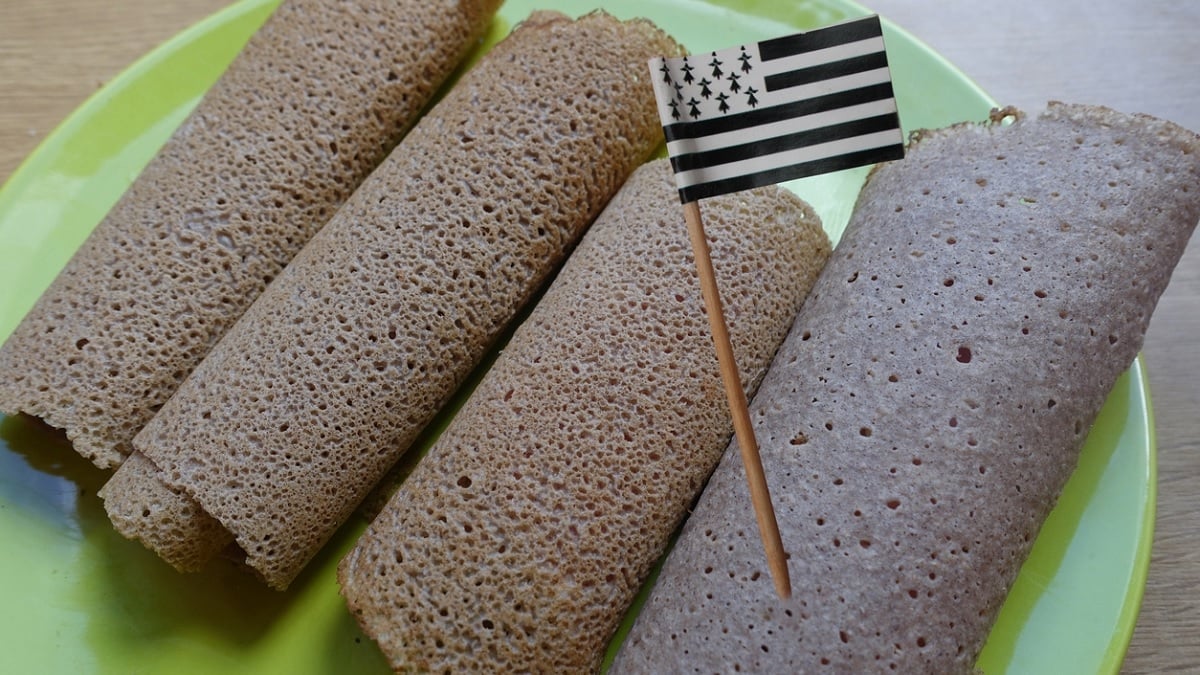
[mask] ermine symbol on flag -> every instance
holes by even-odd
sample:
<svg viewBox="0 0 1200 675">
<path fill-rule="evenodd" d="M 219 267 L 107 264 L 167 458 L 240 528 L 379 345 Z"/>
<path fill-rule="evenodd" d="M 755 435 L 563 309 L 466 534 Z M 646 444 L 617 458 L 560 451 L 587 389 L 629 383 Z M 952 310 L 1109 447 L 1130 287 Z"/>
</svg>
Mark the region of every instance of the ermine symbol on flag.
<svg viewBox="0 0 1200 675">
<path fill-rule="evenodd" d="M 680 196 L 684 202 L 784 181 L 903 157 L 903 139 L 878 15 L 870 16 L 806 32 L 697 55 L 650 61 L 655 93 Z"/>
</svg>

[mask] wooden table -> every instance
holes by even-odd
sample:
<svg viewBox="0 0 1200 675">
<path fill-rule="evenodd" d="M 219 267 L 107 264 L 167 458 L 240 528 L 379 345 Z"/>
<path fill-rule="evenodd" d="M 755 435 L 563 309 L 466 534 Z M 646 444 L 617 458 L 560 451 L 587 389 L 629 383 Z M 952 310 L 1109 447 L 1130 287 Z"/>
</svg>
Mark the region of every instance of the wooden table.
<svg viewBox="0 0 1200 675">
<path fill-rule="evenodd" d="M 873 8 L 897 22 L 952 61 L 1001 102 L 1035 110 L 1049 99 L 1105 104 L 1123 111 L 1152 113 L 1200 131 L 1200 39 L 1200 3 L 1154 0 L 1138 3 L 1109 0 L 1011 0 L 1003 6 L 918 0 L 875 0 Z M 1200 672 L 1200 387 L 1200 351 L 1193 348 L 1200 331 L 1200 241 L 1195 241 L 1186 253 L 1156 312 L 1144 349 L 1151 384 L 1158 436 L 1159 482 L 1156 540 L 1143 607 L 1123 671 L 1130 673 Z M 133 60 L 189 24 L 227 4 L 225 0 L 61 0 L 4 0 L 0 14 L 0 183 L 73 108 Z"/>
</svg>

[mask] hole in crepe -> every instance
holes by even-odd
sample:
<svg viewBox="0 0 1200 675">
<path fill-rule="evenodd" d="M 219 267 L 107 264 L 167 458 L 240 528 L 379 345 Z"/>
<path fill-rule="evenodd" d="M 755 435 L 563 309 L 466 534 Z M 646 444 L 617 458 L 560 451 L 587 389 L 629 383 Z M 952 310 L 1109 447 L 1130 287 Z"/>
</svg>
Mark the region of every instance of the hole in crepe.
<svg viewBox="0 0 1200 675">
<path fill-rule="evenodd" d="M 972 353 L 969 348 L 964 346 L 965 347 L 959 347 L 956 359 L 958 362 L 966 364 L 970 362 L 972 358 Z"/>
<path fill-rule="evenodd" d="M 891 499 L 886 502 L 887 507 L 892 510 L 898 509 L 901 503 L 899 499 Z"/>
<path fill-rule="evenodd" d="M 947 278 L 943 281 L 943 285 L 946 287 L 950 287 L 954 285 L 954 279 L 952 278 Z"/>
<path fill-rule="evenodd" d="M 798 433 L 797 435 L 790 440 L 790 444 L 795 446 L 807 444 L 808 440 L 806 435 L 802 433 Z"/>
<path fill-rule="evenodd" d="M 871 428 L 865 426 L 860 428 L 860 435 L 864 437 L 870 437 L 873 433 Z"/>
<path fill-rule="evenodd" d="M 471 479 L 467 476 L 461 476 L 457 481 L 457 486 L 464 488 L 469 488 L 472 484 Z"/>
</svg>

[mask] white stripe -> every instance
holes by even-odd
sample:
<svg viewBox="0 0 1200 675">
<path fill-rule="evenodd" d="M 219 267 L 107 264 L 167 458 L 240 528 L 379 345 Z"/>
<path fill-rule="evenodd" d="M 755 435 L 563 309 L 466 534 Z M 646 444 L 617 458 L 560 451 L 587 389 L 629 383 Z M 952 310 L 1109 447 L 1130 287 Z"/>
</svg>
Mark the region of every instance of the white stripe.
<svg viewBox="0 0 1200 675">
<path fill-rule="evenodd" d="M 894 129 L 829 142 L 710 167 L 702 168 L 675 174 L 677 187 L 681 189 L 694 185 L 752 174 L 762 171 L 836 156 L 854 152 L 903 143 L 900 129 Z"/>
<path fill-rule="evenodd" d="M 861 87 L 887 82 L 891 80 L 889 68 L 884 67 L 876 69 L 812 83 L 759 94 L 757 98 L 761 107 L 767 107 Z"/>
<path fill-rule="evenodd" d="M 804 53 L 767 61 L 760 61 L 762 67 L 767 75 L 812 67 L 868 54 L 884 52 L 884 42 L 881 36 L 875 37 Z"/>
<path fill-rule="evenodd" d="M 897 108 L 894 99 L 889 98 L 808 115 L 786 119 L 775 122 L 702 137 L 671 142 L 667 144 L 668 154 L 673 157 L 695 152 L 701 152 L 746 143 L 765 138 L 777 137 L 848 121 L 896 112 Z"/>
</svg>

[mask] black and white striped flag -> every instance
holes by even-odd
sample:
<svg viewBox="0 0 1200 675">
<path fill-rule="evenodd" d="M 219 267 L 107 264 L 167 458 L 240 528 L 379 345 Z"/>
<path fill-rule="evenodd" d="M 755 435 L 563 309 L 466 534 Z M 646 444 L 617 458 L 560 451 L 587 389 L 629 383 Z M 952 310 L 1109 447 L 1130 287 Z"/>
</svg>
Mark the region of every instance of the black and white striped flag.
<svg viewBox="0 0 1200 675">
<path fill-rule="evenodd" d="M 869 16 L 806 32 L 702 54 L 649 61 L 659 110 L 681 200 L 685 202 L 784 181 L 903 157 L 904 145 L 878 16 Z"/>
</svg>

